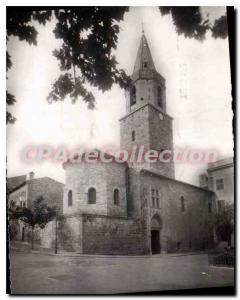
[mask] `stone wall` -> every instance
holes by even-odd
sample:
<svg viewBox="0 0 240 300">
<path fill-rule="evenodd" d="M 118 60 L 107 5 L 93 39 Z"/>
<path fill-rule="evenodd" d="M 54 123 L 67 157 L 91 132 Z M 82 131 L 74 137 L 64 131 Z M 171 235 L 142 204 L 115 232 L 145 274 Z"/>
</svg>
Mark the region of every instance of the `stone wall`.
<svg viewBox="0 0 240 300">
<path fill-rule="evenodd" d="M 127 199 L 126 188 L 127 184 L 126 179 L 126 164 L 124 163 L 112 163 L 106 165 L 107 176 L 106 180 L 107 188 L 107 212 L 109 216 L 117 216 L 126 217 L 127 215 Z M 118 189 L 119 191 L 119 204 L 117 205 L 114 204 L 114 189 Z"/>
<path fill-rule="evenodd" d="M 131 217 L 136 218 L 140 218 L 141 214 L 140 190 L 141 186 L 139 172 L 140 171 L 135 168 L 129 168 L 128 173 L 128 187 L 129 185 L 127 206 L 128 216 Z"/>
<path fill-rule="evenodd" d="M 63 207 L 64 215 L 83 214 L 85 213 L 90 214 L 94 214 L 122 216 L 127 216 L 126 183 L 126 164 L 114 162 L 110 163 L 92 162 L 94 163 L 81 162 L 83 163 L 69 163 L 65 165 L 66 175 L 66 185 L 64 190 Z M 94 188 L 96 191 L 96 204 L 88 204 L 88 192 L 89 188 Z M 114 189 L 119 189 L 119 205 L 114 205 Z M 68 206 L 68 191 L 72 189 L 73 197 L 73 201 L 72 206 Z"/>
<path fill-rule="evenodd" d="M 57 225 L 57 230 L 58 250 L 65 250 L 63 251 L 82 253 L 82 216 L 67 216 L 69 217 L 59 219 Z M 46 248 L 50 248 L 54 249 L 56 240 L 56 222 L 57 221 L 53 220 L 46 225 L 44 229 L 39 229 L 39 234 L 41 242 L 41 247 Z"/>
<path fill-rule="evenodd" d="M 66 251 L 73 251 L 78 253 L 82 253 L 82 216 L 80 215 L 77 215 L 73 216 L 69 216 L 65 217 L 59 225 L 58 231 L 59 233 L 59 244 L 62 249 Z"/>
<path fill-rule="evenodd" d="M 159 118 L 160 111 L 152 105 L 146 105 L 142 107 L 129 114 L 120 120 L 120 134 L 121 138 L 120 145 L 121 149 L 131 152 L 134 146 L 143 146 L 145 151 L 150 150 L 169 150 L 173 149 L 172 122 L 172 118 L 166 114 L 162 113 L 162 119 Z M 137 164 L 133 164 L 134 167 L 138 167 L 145 168 L 149 170 L 154 170 L 161 174 L 169 177 L 174 178 L 174 167 L 173 163 L 150 163 L 142 161 L 142 163 Z M 132 131 L 135 131 L 135 141 L 132 141 Z"/>
<path fill-rule="evenodd" d="M 139 79 L 135 82 L 136 92 L 136 104 L 131 106 L 130 105 L 130 96 L 129 92 L 126 92 L 126 99 L 127 97 L 126 106 L 126 110 L 128 113 L 137 109 L 148 103 L 150 103 L 159 107 L 160 110 L 164 112 L 166 111 L 166 101 L 165 84 L 165 80 L 159 75 L 155 74 L 155 78 L 152 73 L 152 79 Z M 162 108 L 158 106 L 158 105 L 157 100 L 157 90 L 158 86 L 161 86 L 162 90 Z"/>
<path fill-rule="evenodd" d="M 43 196 L 49 206 L 56 206 L 58 207 L 60 211 L 58 212 L 62 213 L 63 201 L 63 184 L 48 177 L 42 177 L 44 178 L 39 178 L 33 179 L 28 181 L 28 206 L 31 206 L 32 202 L 39 196 Z"/>
<path fill-rule="evenodd" d="M 106 176 L 106 164 L 99 162 L 86 163 L 84 162 L 77 163 L 67 163 L 65 167 L 66 175 L 66 183 L 64 191 L 63 204 L 63 213 L 66 214 L 87 213 L 97 214 L 107 214 L 107 199 Z M 89 188 L 94 188 L 96 191 L 96 204 L 88 204 L 88 192 Z M 68 191 L 72 189 L 72 198 L 73 196 L 72 206 L 68 206 Z"/>
<path fill-rule="evenodd" d="M 139 219 L 135 219 L 111 217 L 92 215 L 85 215 L 83 218 L 83 253 L 96 254 L 124 254 L 129 255 L 144 254 L 144 251 L 142 241 L 142 225 Z"/>
<path fill-rule="evenodd" d="M 160 119 L 159 113 L 155 107 L 149 105 L 149 123 L 150 145 L 150 149 L 154 149 L 159 151 L 162 150 L 173 150 L 173 143 L 172 122 L 172 118 L 166 114 L 162 114 Z M 154 171 L 171 178 L 175 177 L 174 167 L 174 163 L 170 162 L 166 163 L 157 161 L 158 162 L 150 163 L 148 169 Z"/>
<path fill-rule="evenodd" d="M 45 229 L 39 229 L 39 233 L 41 242 L 41 246 L 44 248 L 52 248 L 52 250 L 55 246 L 56 234 L 56 221 L 54 220 L 52 221 L 51 221 L 43 228 Z"/>
<path fill-rule="evenodd" d="M 140 108 L 132 113 L 128 115 L 120 120 L 120 137 L 121 135 L 120 144 L 120 148 L 126 150 L 131 151 L 134 145 L 138 145 L 138 146 L 142 145 L 147 149 L 149 149 L 150 138 L 149 134 L 148 117 L 148 105 L 143 106 L 145 107 Z M 135 132 L 135 141 L 132 141 L 132 133 L 133 129 Z"/>
<path fill-rule="evenodd" d="M 141 201 L 143 208 L 148 210 L 147 214 L 148 218 L 147 222 L 149 227 L 149 234 L 151 230 L 150 225 L 151 219 L 154 215 L 158 215 L 162 221 L 162 228 L 160 234 L 160 243 L 163 252 L 177 252 L 203 250 L 214 247 L 212 224 L 213 216 L 216 209 L 215 197 L 213 193 L 186 183 L 171 179 L 148 172 L 141 171 Z M 159 196 L 160 204 L 159 208 L 153 208 L 151 191 L 153 189 L 159 191 Z M 184 196 L 185 210 L 181 211 L 181 196 Z M 209 203 L 211 203 L 212 211 L 209 211 Z"/>
</svg>

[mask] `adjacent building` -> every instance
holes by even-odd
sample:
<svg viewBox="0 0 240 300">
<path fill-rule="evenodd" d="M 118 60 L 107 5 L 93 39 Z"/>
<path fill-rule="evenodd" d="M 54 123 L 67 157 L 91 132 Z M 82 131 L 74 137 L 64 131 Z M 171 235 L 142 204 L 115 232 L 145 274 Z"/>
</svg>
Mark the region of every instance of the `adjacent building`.
<svg viewBox="0 0 240 300">
<path fill-rule="evenodd" d="M 234 205 L 234 166 L 233 157 L 221 160 L 220 160 L 213 163 L 209 163 L 207 170 L 205 174 L 201 174 L 199 178 L 200 187 L 213 191 L 216 195 L 217 205 L 218 209 L 223 209 L 226 204 L 230 205 Z"/>
<path fill-rule="evenodd" d="M 30 172 L 28 175 L 24 175 L 12 177 L 7 178 L 8 207 L 13 209 L 19 207 L 26 207 L 30 208 L 34 200 L 35 200 L 42 195 L 48 205 L 58 207 L 60 213 L 62 213 L 63 201 L 63 184 L 55 180 L 48 177 L 34 178 L 34 173 Z M 21 222 L 14 222 L 18 224 L 18 228 L 15 228 L 16 232 L 14 233 L 16 234 L 15 239 L 23 241 L 28 241 L 28 236 L 27 229 L 25 224 Z"/>
</svg>

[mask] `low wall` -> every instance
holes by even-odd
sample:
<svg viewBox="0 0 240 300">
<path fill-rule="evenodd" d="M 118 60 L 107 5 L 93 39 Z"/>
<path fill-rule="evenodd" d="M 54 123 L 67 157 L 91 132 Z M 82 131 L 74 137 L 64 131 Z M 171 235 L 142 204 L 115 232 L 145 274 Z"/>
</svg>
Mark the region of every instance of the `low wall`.
<svg viewBox="0 0 240 300">
<path fill-rule="evenodd" d="M 41 242 L 41 246 L 44 248 L 54 248 L 55 244 L 56 234 L 56 223 L 55 221 L 51 221 L 43 228 L 45 229 L 39 229 L 39 234 Z"/>
<path fill-rule="evenodd" d="M 88 215 L 84 215 L 82 221 L 83 221 L 82 226 L 82 252 L 86 254 L 123 254 L 130 255 L 143 254 L 144 251 L 141 225 L 140 220 L 135 219 L 123 218 L 110 217 L 104 216 Z"/>
</svg>

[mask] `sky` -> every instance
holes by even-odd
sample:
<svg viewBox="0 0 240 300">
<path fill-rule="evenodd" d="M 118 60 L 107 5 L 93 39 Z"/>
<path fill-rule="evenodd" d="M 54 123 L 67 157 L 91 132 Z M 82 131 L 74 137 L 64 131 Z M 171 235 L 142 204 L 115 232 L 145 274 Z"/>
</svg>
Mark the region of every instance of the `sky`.
<svg viewBox="0 0 240 300">
<path fill-rule="evenodd" d="M 233 155 L 233 146 L 232 123 L 233 113 L 231 107 L 231 86 L 228 39 L 214 39 L 208 34 L 204 43 L 177 35 L 170 16 L 161 16 L 157 7 L 131 7 L 129 12 L 124 15 L 124 19 L 120 24 L 120 29 L 118 45 L 115 54 L 120 68 L 125 69 L 129 76 L 132 72 L 143 26 L 157 71 L 166 79 L 167 113 L 173 117 L 173 130 L 174 146 L 183 148 L 188 147 L 200 149 L 216 149 L 220 154 L 220 159 Z M 88 110 L 86 104 L 80 99 L 73 105 L 69 99 L 49 105 L 46 99 L 53 83 L 59 74 L 58 62 L 52 55 L 53 50 L 60 47 L 60 41 L 56 40 L 52 32 L 54 25 L 54 21 L 45 26 L 34 23 L 38 32 L 38 45 L 35 47 L 11 37 L 8 46 L 13 65 L 8 74 L 7 89 L 16 96 L 17 102 L 11 110 L 17 119 L 14 125 L 7 125 L 7 163 L 8 176 L 15 176 L 34 171 L 36 177 L 48 176 L 65 183 L 65 177 L 64 169 L 61 164 L 52 162 L 30 163 L 26 164 L 21 158 L 22 149 L 30 145 L 50 145 L 54 147 L 64 146 L 71 149 L 79 145 L 83 145 L 100 148 L 106 145 L 114 145 L 119 146 L 120 134 L 119 119 L 124 116 L 126 112 L 125 108 L 126 102 L 124 91 L 115 85 L 108 91 L 103 93 L 94 88 L 90 88 L 96 99 L 96 107 L 94 111 Z M 198 175 L 207 168 L 205 164 L 175 164 L 175 178 L 194 184 L 198 184 Z M 213 19 L 222 15 L 225 11 L 225 7 L 204 7 L 203 12 L 209 12 Z"/>
</svg>

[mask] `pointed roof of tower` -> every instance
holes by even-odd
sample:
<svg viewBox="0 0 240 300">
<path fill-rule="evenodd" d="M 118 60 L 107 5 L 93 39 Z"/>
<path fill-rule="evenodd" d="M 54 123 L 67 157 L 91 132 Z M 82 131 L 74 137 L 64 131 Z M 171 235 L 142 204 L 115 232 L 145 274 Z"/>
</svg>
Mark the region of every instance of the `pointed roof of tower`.
<svg viewBox="0 0 240 300">
<path fill-rule="evenodd" d="M 154 64 L 150 50 L 146 37 L 143 31 L 140 43 L 138 50 L 137 55 L 135 62 L 133 73 L 134 73 L 144 68 L 150 69 L 152 70 L 156 70 Z"/>
</svg>

